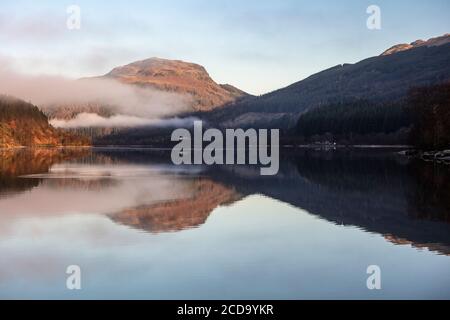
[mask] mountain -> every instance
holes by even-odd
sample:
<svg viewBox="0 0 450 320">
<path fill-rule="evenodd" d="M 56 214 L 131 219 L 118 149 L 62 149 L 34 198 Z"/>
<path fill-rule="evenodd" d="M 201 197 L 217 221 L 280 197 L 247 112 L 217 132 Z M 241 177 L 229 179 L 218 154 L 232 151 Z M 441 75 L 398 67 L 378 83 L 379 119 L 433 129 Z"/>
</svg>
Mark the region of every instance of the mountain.
<svg viewBox="0 0 450 320">
<path fill-rule="evenodd" d="M 197 64 L 176 60 L 170 60 L 158 58 L 152 58 L 139 61 L 123 66 L 115 68 L 101 78 L 115 79 L 123 83 L 159 89 L 159 90 L 192 95 L 193 99 L 191 108 L 195 111 L 206 111 L 214 109 L 235 101 L 240 98 L 249 95 L 246 93 L 228 84 L 221 85 L 216 83 L 209 75 L 205 68 Z"/>
<path fill-rule="evenodd" d="M 203 66 L 197 64 L 176 60 L 170 60 L 158 58 L 151 58 L 145 60 L 134 62 L 124 66 L 117 67 L 113 69 L 105 75 L 91 78 L 83 78 L 78 81 L 106 79 L 107 80 L 115 80 L 121 83 L 143 88 L 153 88 L 164 92 L 175 93 L 186 95 L 186 99 L 189 107 L 188 111 L 194 112 L 199 111 L 209 111 L 237 101 L 245 97 L 250 97 L 250 95 L 239 89 L 229 84 L 219 84 L 214 81 Z M 117 112 L 123 108 L 115 105 L 102 103 L 98 101 L 91 101 L 86 103 L 68 103 L 64 104 L 40 106 L 47 116 L 51 119 L 69 120 L 74 118 L 81 113 L 94 113 L 107 118 L 119 113 L 123 114 L 125 112 Z M 168 110 L 168 114 L 175 113 Z"/>
<path fill-rule="evenodd" d="M 205 118 L 224 127 L 259 127 L 290 128 L 296 125 L 297 120 L 301 114 L 318 107 L 347 100 L 368 100 L 372 102 L 392 102 L 404 99 L 411 88 L 442 83 L 450 80 L 450 34 L 425 41 L 417 41 L 407 48 L 400 46 L 388 50 L 381 55 L 369 58 L 354 64 L 347 64 L 339 65 L 313 75 L 289 86 L 258 97 L 246 99 L 226 108 L 215 110 L 205 115 Z"/>
<path fill-rule="evenodd" d="M 376 56 L 366 59 L 354 64 L 342 64 L 320 72 L 286 87 L 258 97 L 251 96 L 229 85 L 219 85 L 212 80 L 204 68 L 199 65 L 176 60 L 153 58 L 132 63 L 115 69 L 100 78 L 105 79 L 115 79 L 121 82 L 142 87 L 150 87 L 171 92 L 191 94 L 195 98 L 191 107 L 193 111 L 176 115 L 180 117 L 191 116 L 202 118 L 209 126 L 221 128 L 274 128 L 281 129 L 282 137 L 289 139 L 300 137 L 307 143 L 318 141 L 332 140 L 345 144 L 365 143 L 378 144 L 402 144 L 409 143 L 414 117 L 407 102 L 411 89 L 450 83 L 450 34 L 425 41 L 419 40 L 407 45 L 397 45 Z M 94 143 L 103 145 L 118 144 L 138 144 L 165 145 L 172 129 L 140 127 L 93 135 Z M 109 118 L 112 109 L 92 104 L 85 109 Z M 80 111 L 76 108 L 64 108 L 64 117 L 72 117 Z"/>
<path fill-rule="evenodd" d="M 69 133 L 58 130 L 49 125 L 48 119 L 36 106 L 21 100 L 7 96 L 0 96 L 0 148 L 5 148 L 25 146 L 51 146 L 74 145 L 85 145 L 89 144 L 88 138 L 78 137 Z"/>
</svg>

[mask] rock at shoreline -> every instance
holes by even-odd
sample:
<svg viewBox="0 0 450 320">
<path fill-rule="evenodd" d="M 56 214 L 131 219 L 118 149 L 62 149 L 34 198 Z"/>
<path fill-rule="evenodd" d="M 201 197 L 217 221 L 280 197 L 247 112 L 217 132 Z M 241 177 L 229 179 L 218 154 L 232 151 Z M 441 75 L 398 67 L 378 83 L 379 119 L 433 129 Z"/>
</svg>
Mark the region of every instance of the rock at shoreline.
<svg viewBox="0 0 450 320">
<path fill-rule="evenodd" d="M 411 158 L 419 158 L 426 161 L 437 161 L 450 164 L 450 149 L 443 150 L 439 151 L 421 151 L 413 149 L 409 150 L 405 150 L 398 152 L 399 155 L 404 156 Z"/>
</svg>

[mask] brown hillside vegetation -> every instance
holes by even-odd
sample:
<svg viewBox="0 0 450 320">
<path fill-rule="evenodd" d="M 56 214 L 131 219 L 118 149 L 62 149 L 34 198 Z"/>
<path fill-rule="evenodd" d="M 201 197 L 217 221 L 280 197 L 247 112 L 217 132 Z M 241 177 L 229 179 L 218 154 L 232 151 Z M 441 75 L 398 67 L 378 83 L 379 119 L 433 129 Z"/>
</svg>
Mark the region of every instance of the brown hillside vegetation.
<svg viewBox="0 0 450 320">
<path fill-rule="evenodd" d="M 31 104 L 21 100 L 7 96 L 0 96 L 0 148 L 5 148 L 25 146 L 61 146 L 68 145 L 72 146 L 89 145 L 90 141 L 87 138 L 74 136 L 73 134 L 56 129 L 49 125 L 47 117 L 35 106 Z"/>
<path fill-rule="evenodd" d="M 224 105 L 233 102 L 239 98 L 247 95 L 246 93 L 228 84 L 222 85 L 218 84 L 211 78 L 206 70 L 203 66 L 178 60 L 171 60 L 156 58 L 152 58 L 140 61 L 116 68 L 103 77 L 116 79 L 123 83 L 150 87 L 165 91 L 191 95 L 193 98 L 192 109 L 196 111 L 207 111 Z"/>
</svg>

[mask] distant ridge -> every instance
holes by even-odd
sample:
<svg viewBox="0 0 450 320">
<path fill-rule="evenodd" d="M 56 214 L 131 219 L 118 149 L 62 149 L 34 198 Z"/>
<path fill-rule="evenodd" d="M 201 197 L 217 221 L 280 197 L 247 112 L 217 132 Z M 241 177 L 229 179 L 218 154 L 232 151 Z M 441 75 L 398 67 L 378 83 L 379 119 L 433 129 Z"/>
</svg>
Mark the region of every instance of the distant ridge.
<svg viewBox="0 0 450 320">
<path fill-rule="evenodd" d="M 425 47 L 438 46 L 446 44 L 450 42 L 450 35 L 449 33 L 445 34 L 445 35 L 433 38 L 431 38 L 425 41 L 423 40 L 417 40 L 409 44 L 398 44 L 390 48 L 382 53 L 381 56 L 384 56 L 392 54 L 399 52 L 408 50 L 420 47 Z"/>
</svg>

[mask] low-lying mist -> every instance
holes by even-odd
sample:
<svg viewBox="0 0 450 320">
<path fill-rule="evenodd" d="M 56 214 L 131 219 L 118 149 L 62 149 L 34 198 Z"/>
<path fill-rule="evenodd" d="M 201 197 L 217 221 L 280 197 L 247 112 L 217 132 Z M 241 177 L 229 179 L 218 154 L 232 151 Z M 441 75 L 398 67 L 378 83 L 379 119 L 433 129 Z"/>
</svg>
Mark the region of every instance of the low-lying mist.
<svg viewBox="0 0 450 320">
<path fill-rule="evenodd" d="M 75 80 L 57 76 L 38 75 L 34 76 L 21 74 L 13 71 L 3 65 L 0 69 L 0 94 L 5 94 L 19 98 L 38 106 L 44 111 L 60 108 L 79 106 L 81 111 L 84 105 L 94 104 L 112 109 L 112 116 L 106 118 L 95 114 L 82 111 L 72 119 L 52 119 L 51 123 L 55 126 L 68 128 L 96 126 L 101 127 L 128 127 L 150 125 L 175 125 L 180 121 L 190 121 L 178 119 L 163 120 L 160 118 L 188 111 L 192 100 L 192 96 L 162 91 L 152 88 L 123 84 L 115 80 L 102 78 L 94 78 Z"/>
<path fill-rule="evenodd" d="M 59 128 L 71 129 L 76 128 L 97 127 L 104 128 L 112 127 L 116 128 L 149 126 L 160 127 L 180 127 L 191 126 L 196 119 L 195 117 L 179 118 L 175 117 L 171 118 L 163 119 L 148 118 L 119 114 L 108 117 L 103 117 L 93 113 L 80 113 L 75 118 L 68 120 L 55 119 L 49 120 L 52 126 Z"/>
</svg>

